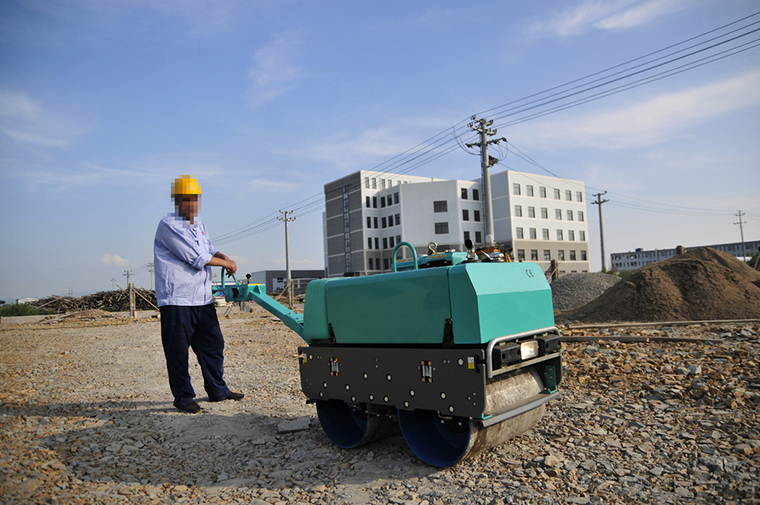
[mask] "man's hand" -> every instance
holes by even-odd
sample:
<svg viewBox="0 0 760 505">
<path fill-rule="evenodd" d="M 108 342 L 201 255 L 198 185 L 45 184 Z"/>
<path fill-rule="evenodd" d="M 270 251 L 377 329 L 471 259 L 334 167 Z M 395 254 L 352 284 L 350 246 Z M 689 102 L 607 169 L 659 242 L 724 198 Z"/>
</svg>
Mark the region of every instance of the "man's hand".
<svg viewBox="0 0 760 505">
<path fill-rule="evenodd" d="M 236 263 L 228 257 L 220 252 L 217 252 L 210 260 L 206 265 L 213 266 L 220 266 L 226 269 L 227 276 L 231 276 L 236 273 L 237 269 Z"/>
</svg>

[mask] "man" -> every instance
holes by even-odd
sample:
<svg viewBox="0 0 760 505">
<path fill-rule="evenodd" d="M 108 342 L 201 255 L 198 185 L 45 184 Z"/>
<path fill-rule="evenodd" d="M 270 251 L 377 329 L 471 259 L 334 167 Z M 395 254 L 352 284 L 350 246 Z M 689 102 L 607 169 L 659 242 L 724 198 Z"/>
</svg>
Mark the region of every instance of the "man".
<svg viewBox="0 0 760 505">
<path fill-rule="evenodd" d="M 154 242 L 154 258 L 157 300 L 161 316 L 161 332 L 171 391 L 174 397 L 174 406 L 185 412 L 198 414 L 202 409 L 195 401 L 195 393 L 191 383 L 188 367 L 189 347 L 193 348 L 201 368 L 205 389 L 211 401 L 241 400 L 244 394 L 230 391 L 223 378 L 224 342 L 213 301 L 211 289 L 212 267 L 217 266 L 225 268 L 228 276 L 237 271 L 236 263 L 213 246 L 208 236 L 205 225 L 198 216 L 200 204 L 201 188 L 198 180 L 188 175 L 182 175 L 172 183 L 171 195 L 174 200 L 176 212 L 165 217 L 159 223 Z"/>
</svg>

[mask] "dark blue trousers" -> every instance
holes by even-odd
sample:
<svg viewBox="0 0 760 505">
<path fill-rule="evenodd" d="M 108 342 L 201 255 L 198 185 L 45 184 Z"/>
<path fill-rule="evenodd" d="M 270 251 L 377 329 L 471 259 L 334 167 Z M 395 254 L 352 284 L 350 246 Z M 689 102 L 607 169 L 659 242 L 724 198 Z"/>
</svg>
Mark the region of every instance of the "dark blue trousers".
<svg viewBox="0 0 760 505">
<path fill-rule="evenodd" d="M 179 408 L 194 402 L 195 392 L 192 386 L 189 371 L 189 348 L 192 347 L 202 371 L 205 390 L 212 401 L 225 400 L 231 393 L 223 378 L 224 340 L 219 324 L 215 307 L 210 304 L 203 306 L 160 306 L 162 342 L 166 360 L 170 386 L 174 399 L 174 405 Z"/>
</svg>

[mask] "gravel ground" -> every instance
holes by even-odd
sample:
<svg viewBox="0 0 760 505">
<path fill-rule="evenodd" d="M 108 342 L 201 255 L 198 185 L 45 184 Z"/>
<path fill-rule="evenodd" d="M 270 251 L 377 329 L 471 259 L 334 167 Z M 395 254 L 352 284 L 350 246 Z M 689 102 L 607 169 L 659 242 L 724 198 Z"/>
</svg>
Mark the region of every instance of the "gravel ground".
<svg viewBox="0 0 760 505">
<path fill-rule="evenodd" d="M 758 357 L 760 325 L 705 326 L 594 333 L 593 337 L 636 335 L 707 338 L 712 341 L 627 343 L 616 341 L 572 342 L 563 344 L 566 366 L 562 386 L 563 400 L 551 403 L 540 425 L 534 431 L 447 469 L 434 469 L 418 461 L 398 436 L 355 450 L 340 450 L 327 439 L 301 393 L 295 354 L 300 338 L 256 309 L 250 316 L 221 319 L 227 342 L 226 378 L 231 386 L 246 393 L 244 401 L 211 403 L 203 395 L 199 367 L 190 366 L 203 413 L 187 415 L 172 407 L 161 349 L 158 322 L 82 321 L 63 324 L 0 326 L 0 503 L 131 504 L 210 503 L 352 504 L 653 503 L 757 503 L 760 468 L 760 445 Z M 285 434 L 278 431 L 301 422 L 306 429 Z M 589 335 L 588 330 L 564 331 L 566 335 Z"/>
</svg>

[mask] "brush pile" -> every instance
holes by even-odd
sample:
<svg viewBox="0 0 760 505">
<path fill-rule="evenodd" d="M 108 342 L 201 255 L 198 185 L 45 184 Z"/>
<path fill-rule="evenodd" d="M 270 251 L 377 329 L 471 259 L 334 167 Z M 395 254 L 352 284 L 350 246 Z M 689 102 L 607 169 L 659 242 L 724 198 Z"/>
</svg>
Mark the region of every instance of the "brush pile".
<svg viewBox="0 0 760 505">
<path fill-rule="evenodd" d="M 121 312 L 129 310 L 129 292 L 125 290 L 117 290 L 115 291 L 106 291 L 80 297 L 65 297 L 51 296 L 32 303 L 36 307 L 56 313 L 91 310 L 101 310 L 109 312 Z M 151 304 L 156 305 L 155 291 L 141 288 L 135 288 L 135 300 L 136 310 L 156 310 Z"/>
</svg>

